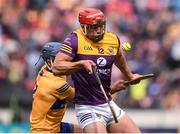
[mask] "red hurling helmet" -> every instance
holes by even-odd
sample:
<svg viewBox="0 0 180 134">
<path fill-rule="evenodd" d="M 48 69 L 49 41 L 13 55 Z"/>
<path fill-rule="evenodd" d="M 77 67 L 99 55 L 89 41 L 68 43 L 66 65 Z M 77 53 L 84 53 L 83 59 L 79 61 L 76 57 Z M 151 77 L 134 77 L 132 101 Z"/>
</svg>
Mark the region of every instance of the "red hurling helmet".
<svg viewBox="0 0 180 134">
<path fill-rule="evenodd" d="M 87 8 L 79 12 L 79 21 L 83 30 L 84 34 L 91 40 L 94 42 L 98 42 L 99 41 L 104 38 L 103 37 L 105 32 L 105 17 L 103 13 L 103 12 L 98 9 L 94 8 Z"/>
</svg>

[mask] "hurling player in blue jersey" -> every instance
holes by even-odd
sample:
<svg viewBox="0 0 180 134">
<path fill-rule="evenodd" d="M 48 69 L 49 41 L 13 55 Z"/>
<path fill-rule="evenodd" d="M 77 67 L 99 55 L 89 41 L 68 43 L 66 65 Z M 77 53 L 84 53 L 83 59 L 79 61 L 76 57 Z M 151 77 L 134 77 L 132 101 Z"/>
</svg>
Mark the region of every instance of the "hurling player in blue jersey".
<svg viewBox="0 0 180 134">
<path fill-rule="evenodd" d="M 122 50 L 120 46 L 120 42 L 118 38 L 115 34 L 105 31 L 105 17 L 103 13 L 98 9 L 94 8 L 87 8 L 79 12 L 79 20 L 81 27 L 68 35 L 63 43 L 61 48 L 55 59 L 52 70 L 55 75 L 71 74 L 74 82 L 75 90 L 75 96 L 73 102 L 75 103 L 76 115 L 81 128 L 83 129 L 83 132 L 100 133 L 104 133 L 109 132 L 113 133 L 118 132 L 123 132 L 127 133 L 130 132 L 139 133 L 140 131 L 139 129 L 126 113 L 122 109 L 118 107 L 112 99 L 110 92 L 111 75 L 112 65 L 115 64 L 127 78 L 129 80 L 134 80 L 142 75 L 137 74 L 133 74 L 129 69 L 126 62 L 125 58 L 123 55 Z M 98 74 L 102 82 L 102 83 L 111 105 L 115 111 L 116 116 L 118 120 L 118 124 L 114 122 L 112 114 L 107 102 L 101 90 L 95 77 L 92 73 L 92 68 L 97 66 Z"/>
</svg>

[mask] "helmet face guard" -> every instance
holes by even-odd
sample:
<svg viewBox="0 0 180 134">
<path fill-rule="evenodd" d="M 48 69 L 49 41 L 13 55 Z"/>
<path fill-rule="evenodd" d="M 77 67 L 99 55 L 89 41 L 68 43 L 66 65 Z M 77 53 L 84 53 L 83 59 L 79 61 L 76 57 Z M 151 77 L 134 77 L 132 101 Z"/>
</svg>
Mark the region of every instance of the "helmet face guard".
<svg viewBox="0 0 180 134">
<path fill-rule="evenodd" d="M 46 66 L 48 69 L 49 70 L 51 71 L 52 70 L 52 66 L 55 58 L 49 58 L 51 59 L 47 59 L 44 61 Z"/>
<path fill-rule="evenodd" d="M 97 42 L 104 38 L 103 37 L 105 32 L 105 19 L 104 14 L 98 9 L 92 8 L 89 8 L 85 9 L 79 13 L 79 21 L 83 30 L 84 34 L 91 40 L 94 42 Z"/>
</svg>

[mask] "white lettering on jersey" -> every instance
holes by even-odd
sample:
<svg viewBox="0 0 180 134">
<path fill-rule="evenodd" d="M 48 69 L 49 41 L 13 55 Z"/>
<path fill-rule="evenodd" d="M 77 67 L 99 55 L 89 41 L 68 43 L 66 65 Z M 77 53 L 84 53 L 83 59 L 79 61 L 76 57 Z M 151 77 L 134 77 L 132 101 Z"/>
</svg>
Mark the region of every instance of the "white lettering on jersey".
<svg viewBox="0 0 180 134">
<path fill-rule="evenodd" d="M 111 69 L 99 69 L 97 70 L 98 72 L 99 73 L 106 75 L 109 75 L 111 73 Z"/>
</svg>

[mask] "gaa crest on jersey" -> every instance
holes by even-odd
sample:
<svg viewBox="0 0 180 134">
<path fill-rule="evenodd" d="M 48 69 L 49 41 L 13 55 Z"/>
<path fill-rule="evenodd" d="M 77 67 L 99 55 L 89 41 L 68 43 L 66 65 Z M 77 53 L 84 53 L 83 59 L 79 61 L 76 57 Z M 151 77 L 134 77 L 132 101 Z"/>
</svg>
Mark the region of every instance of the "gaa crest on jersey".
<svg viewBox="0 0 180 134">
<path fill-rule="evenodd" d="M 87 50 L 92 51 L 93 50 L 91 46 L 84 46 L 84 50 Z"/>
<path fill-rule="evenodd" d="M 101 67 L 105 66 L 107 64 L 107 60 L 103 57 L 99 57 L 97 60 L 97 64 Z"/>
</svg>

